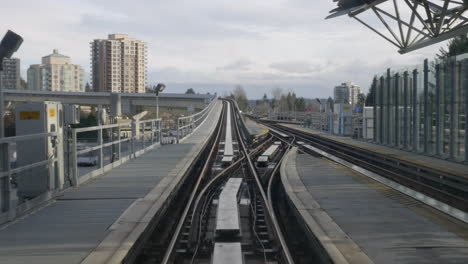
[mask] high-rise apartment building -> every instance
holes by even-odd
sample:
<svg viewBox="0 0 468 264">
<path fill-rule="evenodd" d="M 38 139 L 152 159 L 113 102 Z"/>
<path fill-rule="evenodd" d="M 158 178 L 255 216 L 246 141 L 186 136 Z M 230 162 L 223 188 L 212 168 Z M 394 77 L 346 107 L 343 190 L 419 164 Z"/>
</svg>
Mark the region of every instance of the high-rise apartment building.
<svg viewBox="0 0 468 264">
<path fill-rule="evenodd" d="M 347 103 L 352 105 L 356 105 L 358 101 L 358 96 L 360 92 L 360 87 L 356 85 L 351 82 L 345 82 L 340 85 L 335 87 L 334 90 L 334 102 L 337 103 Z"/>
<path fill-rule="evenodd" d="M 42 64 L 31 65 L 27 71 L 28 89 L 32 90 L 55 91 L 80 92 L 84 92 L 84 72 L 81 66 L 72 64 L 70 57 L 60 54 L 57 49 L 54 49 L 52 54 L 49 55 L 42 58 Z"/>
<path fill-rule="evenodd" d="M 0 84 L 2 85 L 3 89 L 20 89 L 20 60 L 17 58 L 4 58 L 3 63 L 3 71 L 0 72 L 0 79 L 1 77 Z"/>
<path fill-rule="evenodd" d="M 147 80 L 147 62 L 146 58 L 147 50 L 146 44 L 142 41 L 131 38 L 125 34 L 110 34 L 107 39 L 97 39 L 91 42 L 92 66 L 92 82 L 93 90 L 97 92 L 111 92 L 134 93 L 144 93 Z"/>
</svg>

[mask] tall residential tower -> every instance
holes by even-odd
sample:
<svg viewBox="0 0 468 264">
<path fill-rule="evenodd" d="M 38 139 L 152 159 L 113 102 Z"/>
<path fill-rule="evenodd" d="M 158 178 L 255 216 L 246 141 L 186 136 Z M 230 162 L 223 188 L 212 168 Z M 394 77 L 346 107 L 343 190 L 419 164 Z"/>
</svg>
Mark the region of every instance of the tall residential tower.
<svg viewBox="0 0 468 264">
<path fill-rule="evenodd" d="M 32 90 L 55 91 L 78 92 L 84 92 L 84 72 L 81 66 L 73 64 L 72 65 L 70 57 L 60 54 L 57 49 L 54 49 L 52 54 L 49 55 L 42 58 L 42 64 L 31 65 L 27 71 L 28 89 Z"/>
<path fill-rule="evenodd" d="M 0 72 L 0 79 L 1 77 L 0 84 L 2 85 L 3 89 L 12 89 L 12 90 L 21 88 L 20 87 L 20 60 L 17 58 L 4 58 L 3 63 L 3 71 Z"/>
<path fill-rule="evenodd" d="M 125 34 L 110 34 L 107 39 L 97 39 L 90 43 L 91 47 L 92 61 L 91 60 L 92 70 L 92 82 L 93 90 L 97 92 L 110 92 L 133 93 L 144 93 L 147 79 L 147 61 L 146 57 L 147 51 L 146 43 L 129 37 Z"/>
</svg>

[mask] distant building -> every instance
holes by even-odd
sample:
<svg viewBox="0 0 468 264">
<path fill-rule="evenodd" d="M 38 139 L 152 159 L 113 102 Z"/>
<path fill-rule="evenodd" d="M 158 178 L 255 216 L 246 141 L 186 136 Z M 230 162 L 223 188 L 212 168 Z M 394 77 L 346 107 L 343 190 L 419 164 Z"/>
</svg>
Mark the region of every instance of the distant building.
<svg viewBox="0 0 468 264">
<path fill-rule="evenodd" d="M 346 103 L 354 105 L 356 105 L 358 101 L 358 96 L 360 92 L 360 87 L 356 85 L 351 82 L 345 82 L 340 85 L 335 87 L 334 90 L 334 103 Z"/>
<path fill-rule="evenodd" d="M 60 54 L 57 49 L 54 49 L 52 54 L 49 55 L 42 58 L 42 64 L 31 65 L 27 71 L 28 89 L 32 90 L 53 91 L 82 92 L 84 92 L 84 72 L 81 66 L 72 64 L 70 57 Z"/>
<path fill-rule="evenodd" d="M 3 63 L 3 69 L 0 73 L 1 82 L 3 89 L 12 89 L 10 90 L 20 89 L 20 61 L 18 58 L 14 58 L 8 59 L 9 58 L 4 58 Z"/>
<path fill-rule="evenodd" d="M 126 34 L 110 34 L 107 39 L 97 39 L 91 42 L 92 66 L 92 82 L 93 90 L 97 92 L 110 92 L 133 93 L 144 93 L 147 80 L 147 63 L 146 59 L 147 49 L 146 44 L 142 41 L 128 37 Z"/>
</svg>

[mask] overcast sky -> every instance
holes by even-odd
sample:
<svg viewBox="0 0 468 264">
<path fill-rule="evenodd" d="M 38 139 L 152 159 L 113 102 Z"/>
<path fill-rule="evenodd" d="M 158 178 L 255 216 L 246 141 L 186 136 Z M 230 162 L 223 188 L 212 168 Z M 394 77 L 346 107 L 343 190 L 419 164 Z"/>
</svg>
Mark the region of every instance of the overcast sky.
<svg viewBox="0 0 468 264">
<path fill-rule="evenodd" d="M 50 54 L 54 48 L 71 57 L 73 63 L 82 65 L 86 72 L 90 72 L 90 51 L 89 42 L 96 38 L 106 38 L 109 33 L 124 33 L 148 43 L 148 79 L 150 83 L 165 82 L 169 92 L 183 92 L 191 86 L 198 92 L 211 92 L 226 93 L 238 84 L 243 86 L 250 97 L 261 97 L 265 92 L 270 96 L 273 86 L 293 91 L 302 96 L 310 98 L 331 96 L 334 85 L 350 80 L 367 90 L 374 74 L 383 72 L 387 67 L 398 67 L 420 63 L 425 58 L 432 58 L 442 44 L 401 56 L 396 48 L 347 16 L 329 20 L 323 19 L 334 6 L 332 0 L 155 0 L 147 1 L 137 0 L 129 1 L 103 0 L 85 1 L 26 0 L 22 1 L 2 1 L 0 12 L 0 34 L 9 28 L 23 36 L 24 42 L 16 56 L 21 59 L 23 78 L 29 64 L 40 63 L 41 57 Z"/>
</svg>

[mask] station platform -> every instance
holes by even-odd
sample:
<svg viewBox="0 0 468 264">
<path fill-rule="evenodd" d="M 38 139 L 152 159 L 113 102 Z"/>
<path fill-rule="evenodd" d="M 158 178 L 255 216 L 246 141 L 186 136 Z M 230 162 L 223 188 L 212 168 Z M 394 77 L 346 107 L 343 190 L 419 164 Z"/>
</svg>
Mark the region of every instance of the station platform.
<svg viewBox="0 0 468 264">
<path fill-rule="evenodd" d="M 289 124 L 281 124 L 281 125 L 299 130 L 308 133 L 317 135 L 355 147 L 386 155 L 430 168 L 451 174 L 468 178 L 468 165 L 452 161 L 429 156 L 385 146 L 372 143 L 360 140 L 353 139 L 349 137 L 336 136 L 325 132 L 305 128 L 299 125 Z"/>
<path fill-rule="evenodd" d="M 186 171 L 190 168 L 214 131 L 222 110 L 222 102 L 218 101 L 205 120 L 193 133 L 178 144 L 170 145 L 161 145 L 137 158 L 129 161 L 101 176 L 87 182 L 76 188 L 70 188 L 54 201 L 30 214 L 4 226 L 0 226 L 0 263 L 42 263 L 46 264 L 81 263 L 120 263 L 137 240 L 147 227 L 151 220 L 180 182 Z"/>
<path fill-rule="evenodd" d="M 268 129 L 264 126 L 258 123 L 247 117 L 244 117 L 245 124 L 247 129 L 250 134 L 250 135 L 255 136 L 262 135 L 268 132 Z"/>
<path fill-rule="evenodd" d="M 296 207 L 305 223 L 335 263 L 468 263 L 468 225 L 401 193 L 350 169 L 322 157 L 299 153 L 294 147 L 286 156 L 281 168 L 281 179 L 286 192 L 292 204 Z"/>
</svg>

